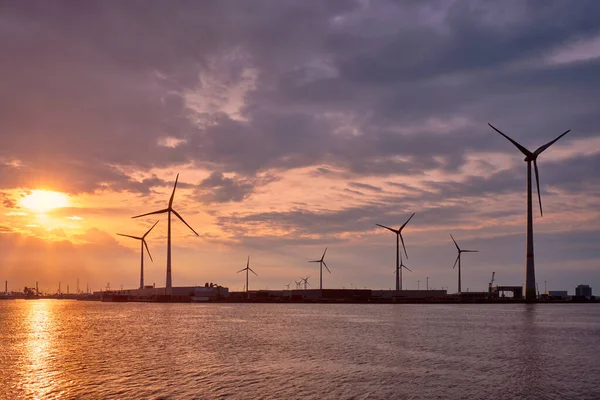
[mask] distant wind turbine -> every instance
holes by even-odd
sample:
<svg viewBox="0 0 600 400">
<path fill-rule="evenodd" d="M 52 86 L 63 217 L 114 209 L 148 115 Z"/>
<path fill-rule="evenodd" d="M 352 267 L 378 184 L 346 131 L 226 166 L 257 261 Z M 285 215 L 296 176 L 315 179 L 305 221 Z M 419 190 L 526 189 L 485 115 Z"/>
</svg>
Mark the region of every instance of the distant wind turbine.
<svg viewBox="0 0 600 400">
<path fill-rule="evenodd" d="M 531 164 L 533 163 L 535 172 L 537 190 L 541 217 L 543 215 L 539 182 L 539 174 L 537 164 L 537 157 L 553 144 L 569 132 L 570 129 L 561 134 L 557 138 L 538 148 L 533 153 L 503 133 L 492 125 L 488 123 L 490 127 L 503 136 L 522 152 L 526 156 L 524 160 L 527 164 L 527 217 L 526 260 L 525 300 L 534 301 L 536 298 L 535 268 L 534 257 L 533 234 L 532 190 Z"/>
<path fill-rule="evenodd" d="M 322 290 L 322 269 L 324 265 L 325 267 L 330 274 L 331 274 L 331 272 L 328 267 L 324 260 L 325 255 L 327 250 L 327 246 L 322 256 L 319 260 L 307 261 L 310 263 L 320 263 L 320 290 Z"/>
<path fill-rule="evenodd" d="M 166 284 L 166 290 L 168 295 L 170 295 L 172 291 L 171 263 L 171 214 L 173 213 L 178 218 L 197 236 L 199 236 L 197 232 L 185 221 L 177 211 L 173 209 L 173 202 L 179 174 L 177 174 L 176 180 L 174 186 L 167 208 L 161 210 L 143 214 L 132 217 L 133 218 L 137 218 L 149 215 L 167 213 L 168 215 L 168 229 L 167 252 L 167 261 Z"/>
<path fill-rule="evenodd" d="M 309 276 L 305 277 L 307 278 L 300 278 L 302 283 L 303 281 L 304 283 L 304 290 L 307 290 L 307 286 L 311 286 L 308 282 Z"/>
<path fill-rule="evenodd" d="M 403 225 L 397 230 L 380 224 L 375 224 L 378 226 L 387 229 L 396 234 L 396 240 L 397 244 L 396 249 L 396 291 L 401 290 L 402 286 L 402 282 L 400 262 L 400 251 L 399 246 L 401 240 L 404 251 L 407 258 L 408 258 L 404 242 L 402 235 L 402 231 L 411 219 L 414 217 L 415 213 L 413 213 Z"/>
<path fill-rule="evenodd" d="M 460 249 L 460 248 L 455 240 L 451 234 L 450 235 L 457 249 L 458 253 L 458 255 L 453 266 L 453 270 L 455 268 L 457 263 L 458 263 L 458 291 L 460 294 L 461 290 L 461 255 L 462 253 L 475 252 L 479 252 L 476 250 L 464 250 Z"/>
<path fill-rule="evenodd" d="M 401 254 L 400 255 L 400 265 L 396 267 L 396 279 L 397 279 L 396 283 L 396 287 L 402 287 L 400 282 L 402 282 L 402 270 L 403 268 L 411 272 L 413 271 L 403 264 L 403 260 Z M 399 282 L 398 280 L 399 278 Z"/>
<path fill-rule="evenodd" d="M 296 289 L 300 289 L 302 287 L 300 286 L 302 281 L 294 281 L 294 282 L 296 285 Z"/>
<path fill-rule="evenodd" d="M 237 272 L 238 273 L 245 271 L 246 271 L 246 285 L 245 285 L 247 296 L 249 299 L 249 294 L 248 292 L 249 288 L 248 284 L 249 278 L 249 271 L 258 276 L 249 266 L 249 255 L 248 257 L 247 264 L 246 268 L 243 269 Z"/>
<path fill-rule="evenodd" d="M 288 284 L 284 285 L 284 287 L 285 285 L 288 291 L 290 290 L 290 286 L 292 282 L 291 280 Z"/>
<path fill-rule="evenodd" d="M 140 281 L 140 289 L 144 289 L 144 246 L 152 262 L 153 260 L 148 247 L 147 243 L 145 239 L 148 234 L 149 234 L 159 221 L 156 221 L 152 226 L 143 236 L 139 237 L 123 234 L 117 233 L 118 236 L 128 237 L 133 239 L 140 240 L 141 244 L 141 258 Z"/>
</svg>

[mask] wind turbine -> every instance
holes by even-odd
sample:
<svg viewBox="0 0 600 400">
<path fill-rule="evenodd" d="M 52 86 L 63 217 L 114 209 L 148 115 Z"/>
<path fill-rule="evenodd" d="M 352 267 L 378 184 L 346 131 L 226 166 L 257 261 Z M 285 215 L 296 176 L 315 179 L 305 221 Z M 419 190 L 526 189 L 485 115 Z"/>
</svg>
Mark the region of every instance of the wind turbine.
<svg viewBox="0 0 600 400">
<path fill-rule="evenodd" d="M 455 240 L 451 234 L 450 235 L 457 249 L 458 253 L 458 255 L 453 266 L 453 270 L 455 268 L 457 263 L 458 263 L 458 291 L 460 294 L 461 290 L 461 255 L 462 253 L 475 252 L 479 252 L 476 250 L 464 250 L 460 249 L 460 248 Z"/>
<path fill-rule="evenodd" d="M 178 218 L 197 236 L 199 236 L 197 232 L 183 219 L 177 211 L 173 209 L 173 202 L 179 174 L 177 174 L 176 180 L 174 186 L 167 208 L 161 210 L 139 215 L 132 217 L 133 218 L 137 218 L 149 215 L 167 213 L 168 215 L 168 230 L 167 253 L 167 261 L 166 284 L 166 294 L 170 295 L 172 290 L 171 263 L 171 214 L 173 213 Z"/>
<path fill-rule="evenodd" d="M 156 221 L 152 226 L 143 236 L 139 237 L 123 234 L 117 233 L 117 235 L 131 238 L 133 239 L 140 240 L 141 244 L 141 258 L 140 281 L 140 289 L 144 289 L 144 245 L 152 262 L 153 260 L 148 247 L 147 243 L 145 239 L 148 234 L 149 234 L 159 221 Z"/>
<path fill-rule="evenodd" d="M 304 283 L 304 290 L 307 290 L 307 286 L 311 286 L 308 282 L 309 276 L 305 277 L 307 278 L 300 278 L 302 283 L 303 281 Z"/>
<path fill-rule="evenodd" d="M 284 285 L 284 287 L 285 285 L 288 291 L 290 290 L 290 286 L 292 282 L 291 280 L 288 284 Z"/>
<path fill-rule="evenodd" d="M 323 265 L 324 265 L 328 272 L 331 274 L 331 272 L 328 267 L 324 260 L 325 255 L 327 250 L 327 246 L 322 256 L 319 260 L 307 261 L 310 263 L 320 263 L 320 290 L 322 290 L 322 271 Z"/>
<path fill-rule="evenodd" d="M 294 281 L 294 282 L 296 285 L 296 289 L 300 289 L 301 288 L 300 284 L 301 286 L 301 281 Z"/>
<path fill-rule="evenodd" d="M 532 200 L 531 164 L 533 163 L 535 172 L 537 190 L 541 217 L 543 215 L 539 182 L 539 174 L 537 164 L 537 157 L 553 144 L 569 132 L 570 129 L 561 134 L 557 138 L 538 148 L 533 153 L 503 133 L 492 125 L 488 123 L 490 127 L 503 136 L 522 152 L 526 156 L 524 160 L 527 164 L 527 217 L 526 260 L 525 295 L 525 299 L 529 301 L 535 300 L 536 296 L 535 271 L 533 237 L 533 223 Z"/>
<path fill-rule="evenodd" d="M 249 256 L 248 256 L 247 267 L 237 272 L 238 273 L 245 271 L 246 271 L 246 285 L 245 285 L 247 296 L 249 299 L 248 285 L 249 271 L 250 271 L 257 276 L 258 276 L 249 266 Z"/>
<path fill-rule="evenodd" d="M 401 233 L 404 228 L 413 217 L 414 217 L 415 213 L 413 213 L 405 223 L 397 230 L 380 224 L 375 223 L 378 226 L 387 229 L 396 234 L 396 240 L 397 244 L 396 249 L 396 291 L 400 290 L 402 287 L 402 281 L 401 274 L 399 274 L 400 268 L 401 270 L 400 263 L 400 251 L 399 246 L 401 241 L 407 259 L 408 258 L 403 238 Z"/>
<path fill-rule="evenodd" d="M 397 289 L 399 285 L 400 289 L 402 287 L 400 283 L 401 281 L 402 283 L 402 268 L 406 269 L 411 272 L 413 271 L 411 270 L 403 264 L 403 260 L 401 254 L 400 255 L 400 262 L 399 266 L 396 267 L 396 285 Z M 398 280 L 399 278 L 399 282 Z"/>
</svg>

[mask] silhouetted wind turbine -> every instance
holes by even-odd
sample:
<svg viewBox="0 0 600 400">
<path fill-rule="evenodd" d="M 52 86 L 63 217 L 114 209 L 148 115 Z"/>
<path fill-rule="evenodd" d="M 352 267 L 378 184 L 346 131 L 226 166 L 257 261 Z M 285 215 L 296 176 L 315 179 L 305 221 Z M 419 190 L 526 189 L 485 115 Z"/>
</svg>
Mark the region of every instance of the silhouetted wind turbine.
<svg viewBox="0 0 600 400">
<path fill-rule="evenodd" d="M 533 239 L 533 223 L 532 200 L 531 164 L 533 163 L 535 172 L 537 190 L 541 217 L 543 215 L 539 182 L 539 174 L 537 164 L 537 157 L 548 148 L 562 137 L 568 133 L 570 129 L 561 134 L 557 138 L 538 148 L 533 153 L 503 133 L 492 125 L 488 123 L 490 127 L 503 136 L 522 152 L 525 156 L 524 160 L 527 164 L 527 227 L 526 268 L 525 291 L 525 299 L 530 301 L 535 300 L 536 296 L 535 271 Z"/>
<path fill-rule="evenodd" d="M 300 289 L 301 288 L 300 284 L 301 286 L 301 281 L 294 281 L 296 285 L 296 289 Z"/>
<path fill-rule="evenodd" d="M 380 224 L 375 223 L 378 226 L 390 230 L 396 234 L 397 249 L 396 247 L 396 290 L 401 290 L 402 286 L 401 274 L 399 274 L 400 268 L 400 251 L 399 246 L 401 240 L 406 257 L 408 258 L 405 246 L 401 232 L 408 223 L 413 217 L 415 214 L 414 212 L 405 223 L 397 230 Z"/>
<path fill-rule="evenodd" d="M 324 265 L 328 272 L 331 274 L 331 272 L 328 267 L 324 260 L 325 255 L 327 250 L 327 246 L 321 258 L 318 260 L 309 261 L 309 263 L 320 263 L 320 290 L 322 290 L 322 271 L 323 265 Z"/>
<path fill-rule="evenodd" d="M 311 286 L 308 282 L 309 276 L 305 277 L 307 278 L 300 278 L 302 283 L 303 281 L 304 283 L 304 290 L 307 290 L 307 286 Z"/>
<path fill-rule="evenodd" d="M 246 268 L 243 269 L 237 272 L 238 273 L 245 271 L 246 271 L 246 284 L 245 288 L 246 288 L 247 297 L 249 298 L 249 294 L 248 291 L 249 287 L 248 285 L 249 275 L 249 271 L 258 276 L 249 266 L 249 255 Z"/>
<path fill-rule="evenodd" d="M 139 237 L 123 234 L 117 233 L 117 235 L 127 237 L 141 241 L 141 258 L 140 281 L 140 289 L 144 289 L 144 245 L 152 262 L 153 260 L 148 247 L 147 243 L 145 239 L 148 234 L 149 234 L 159 221 L 156 221 L 152 226 L 143 236 Z"/>
<path fill-rule="evenodd" d="M 289 283 L 285 285 L 288 291 L 290 290 L 290 286 L 292 282 L 291 280 Z"/>
<path fill-rule="evenodd" d="M 161 210 L 140 215 L 135 216 L 131 218 L 137 218 L 149 215 L 167 213 L 168 215 L 168 230 L 167 253 L 167 263 L 166 282 L 166 286 L 167 294 L 170 295 L 172 288 L 171 265 L 171 213 L 175 214 L 188 228 L 198 236 L 199 236 L 197 232 L 175 211 L 172 207 L 179 174 L 177 175 L 173 190 L 168 204 L 168 208 Z"/>
<path fill-rule="evenodd" d="M 462 253 L 473 252 L 479 252 L 476 250 L 464 250 L 460 249 L 460 248 L 455 240 L 451 234 L 450 235 L 457 249 L 458 253 L 458 255 L 453 266 L 453 270 L 455 268 L 457 263 L 458 263 L 458 291 L 460 294 L 461 290 L 461 255 Z"/>
<path fill-rule="evenodd" d="M 396 267 L 396 287 L 400 287 L 401 289 L 402 285 L 399 283 L 402 282 L 402 270 L 403 268 L 408 270 L 408 271 L 412 272 L 412 270 L 411 270 L 403 264 L 403 260 L 401 254 L 400 255 L 400 265 Z M 398 280 L 399 278 L 399 282 Z"/>
</svg>

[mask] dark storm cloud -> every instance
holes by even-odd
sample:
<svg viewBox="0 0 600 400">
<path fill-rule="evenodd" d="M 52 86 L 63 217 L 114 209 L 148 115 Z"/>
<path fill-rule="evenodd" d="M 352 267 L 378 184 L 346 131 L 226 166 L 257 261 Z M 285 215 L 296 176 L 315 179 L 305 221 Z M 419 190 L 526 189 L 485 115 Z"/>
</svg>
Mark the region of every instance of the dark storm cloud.
<svg viewBox="0 0 600 400">
<path fill-rule="evenodd" d="M 465 152 L 484 150 L 515 151 L 484 124 L 490 120 L 527 146 L 545 142 L 569 127 L 581 138 L 597 135 L 598 60 L 558 64 L 546 60 L 564 45 L 600 34 L 596 19 L 600 6 L 598 2 L 534 1 L 299 2 L 261 1 L 248 5 L 242 2 L 25 2 L 3 3 L 0 19 L 0 41 L 4 59 L 0 66 L 0 119 L 2 123 L 0 155 L 20 160 L 20 166 L 3 164 L 0 186 L 8 188 L 52 181 L 70 191 L 91 191 L 104 188 L 145 193 L 166 183 L 154 178 L 137 183 L 113 166 L 145 170 L 187 163 L 214 170 L 236 173 L 237 178 L 212 177 L 197 194 L 203 202 L 240 201 L 254 192 L 264 171 L 323 165 L 317 172 L 345 179 L 377 175 L 405 175 L 419 177 L 431 170 L 458 172 L 465 162 Z M 237 120 L 218 107 L 200 110 L 185 102 L 186 93 L 211 95 L 210 104 L 223 105 L 226 91 L 244 81 L 245 71 L 252 71 L 255 81 L 245 93 Z M 494 189 L 483 181 L 443 188 L 456 194 L 461 190 L 474 195 Z M 515 186 L 508 175 L 492 179 L 511 188 Z M 167 136 L 181 141 L 173 147 L 158 144 Z M 589 172 L 571 177 L 571 181 L 585 181 Z M 218 76 L 216 87 L 205 86 Z"/>
</svg>

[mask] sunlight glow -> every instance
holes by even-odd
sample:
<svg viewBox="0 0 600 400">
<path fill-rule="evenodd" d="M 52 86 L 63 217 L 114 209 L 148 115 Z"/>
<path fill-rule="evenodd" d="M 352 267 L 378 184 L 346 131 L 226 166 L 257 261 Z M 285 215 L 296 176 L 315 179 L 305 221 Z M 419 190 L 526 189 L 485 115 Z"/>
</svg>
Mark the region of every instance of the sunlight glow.
<svg viewBox="0 0 600 400">
<path fill-rule="evenodd" d="M 38 213 L 43 213 L 58 208 L 67 207 L 69 204 L 68 196 L 63 193 L 43 190 L 33 190 L 30 194 L 21 199 L 21 206 Z"/>
</svg>

